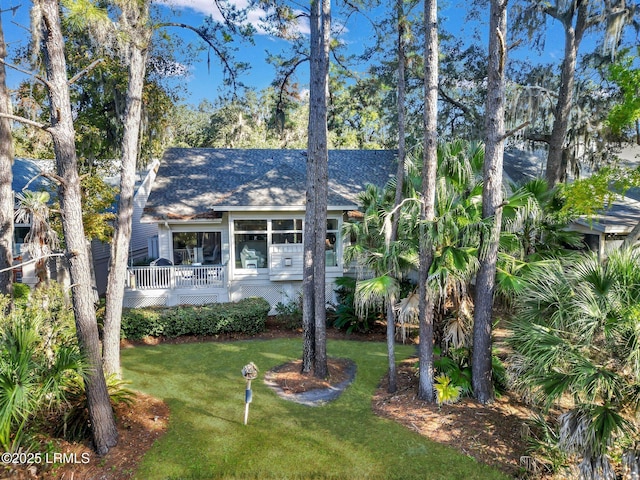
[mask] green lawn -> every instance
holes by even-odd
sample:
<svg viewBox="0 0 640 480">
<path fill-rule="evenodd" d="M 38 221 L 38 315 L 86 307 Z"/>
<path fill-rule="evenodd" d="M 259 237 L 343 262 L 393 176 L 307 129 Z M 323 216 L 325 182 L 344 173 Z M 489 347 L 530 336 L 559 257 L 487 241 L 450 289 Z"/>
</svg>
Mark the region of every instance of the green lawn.
<svg viewBox="0 0 640 480">
<path fill-rule="evenodd" d="M 371 397 L 386 368 L 386 346 L 381 343 L 328 341 L 329 356 L 352 358 L 357 364 L 358 369 L 355 382 L 336 401 L 321 407 L 309 407 L 282 400 L 262 382 L 264 371 L 301 356 L 301 340 L 282 339 L 138 347 L 122 351 L 125 377 L 133 382 L 132 387 L 165 400 L 172 411 L 168 431 L 145 456 L 137 473 L 138 479 L 203 479 L 226 478 L 249 479 L 439 479 L 503 479 L 508 477 L 449 448 L 433 443 L 397 424 L 377 417 L 371 412 Z M 248 426 L 243 425 L 245 383 L 240 369 L 251 360 L 260 368 L 260 376 L 253 384 L 253 395 Z M 411 347 L 399 347 L 397 357 L 411 355 Z"/>
</svg>

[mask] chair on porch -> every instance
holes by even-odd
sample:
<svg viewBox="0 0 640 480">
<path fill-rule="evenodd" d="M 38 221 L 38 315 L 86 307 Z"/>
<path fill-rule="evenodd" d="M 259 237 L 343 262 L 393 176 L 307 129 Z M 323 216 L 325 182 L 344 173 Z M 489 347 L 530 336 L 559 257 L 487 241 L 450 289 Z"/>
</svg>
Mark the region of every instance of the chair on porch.
<svg viewBox="0 0 640 480">
<path fill-rule="evenodd" d="M 245 245 L 240 254 L 242 268 L 246 269 L 251 268 L 258 269 L 258 262 L 259 258 L 256 250 L 250 249 Z"/>
</svg>

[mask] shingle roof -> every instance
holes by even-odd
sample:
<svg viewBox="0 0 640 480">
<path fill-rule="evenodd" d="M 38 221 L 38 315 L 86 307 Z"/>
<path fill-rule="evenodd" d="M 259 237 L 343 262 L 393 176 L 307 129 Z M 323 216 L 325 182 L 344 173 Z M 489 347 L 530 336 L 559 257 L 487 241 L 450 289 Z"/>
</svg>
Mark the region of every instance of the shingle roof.
<svg viewBox="0 0 640 480">
<path fill-rule="evenodd" d="M 302 150 L 218 149 L 184 149 L 174 148 L 167 150 L 163 158 L 155 182 L 145 208 L 144 220 L 209 218 L 224 210 L 263 210 L 285 208 L 304 209 L 306 190 L 306 152 Z M 396 152 L 376 150 L 331 150 L 329 154 L 329 187 L 328 202 L 329 206 L 348 209 L 357 207 L 357 195 L 369 183 L 382 186 L 394 175 Z"/>
<path fill-rule="evenodd" d="M 640 203 L 629 196 L 625 196 L 615 200 L 606 208 L 599 212 L 592 218 L 577 218 L 574 222 L 589 228 L 594 231 L 610 234 L 627 235 L 633 229 L 640 219 Z"/>
<path fill-rule="evenodd" d="M 37 161 L 20 158 L 14 158 L 12 169 L 13 178 L 12 183 L 12 188 L 14 192 L 19 192 L 26 187 L 29 191 L 52 190 L 53 188 L 52 182 L 47 178 L 39 174 L 50 169 L 51 165 L 51 161 Z"/>
</svg>

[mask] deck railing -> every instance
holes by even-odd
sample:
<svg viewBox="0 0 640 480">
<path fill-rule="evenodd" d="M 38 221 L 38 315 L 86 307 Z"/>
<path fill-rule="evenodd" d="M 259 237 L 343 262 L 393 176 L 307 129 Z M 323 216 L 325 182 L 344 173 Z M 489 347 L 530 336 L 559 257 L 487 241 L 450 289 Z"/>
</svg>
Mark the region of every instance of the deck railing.
<svg viewBox="0 0 640 480">
<path fill-rule="evenodd" d="M 218 265 L 181 265 L 177 266 L 151 266 L 129 267 L 126 282 L 126 288 L 134 290 L 161 289 L 179 289 L 223 287 L 225 284 L 224 278 L 225 274 L 225 267 Z"/>
</svg>

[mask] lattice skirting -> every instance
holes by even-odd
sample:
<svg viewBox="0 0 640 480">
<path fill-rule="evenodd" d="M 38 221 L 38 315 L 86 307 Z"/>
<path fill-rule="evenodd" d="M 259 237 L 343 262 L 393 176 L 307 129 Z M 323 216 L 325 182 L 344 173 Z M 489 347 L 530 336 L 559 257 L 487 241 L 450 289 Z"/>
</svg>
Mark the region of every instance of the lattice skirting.
<svg viewBox="0 0 640 480">
<path fill-rule="evenodd" d="M 214 293 L 210 292 L 171 293 L 161 295 L 159 291 L 155 295 L 149 293 L 142 295 L 138 292 L 125 294 L 123 307 L 130 308 L 158 307 L 180 305 L 201 305 L 220 302 L 237 301 L 246 298 L 258 296 L 266 299 L 271 306 L 271 315 L 276 313 L 275 307 L 279 303 L 287 304 L 297 300 L 302 288 L 302 282 L 275 282 L 271 284 L 252 285 L 242 284 L 232 285 L 228 291 Z M 326 284 L 326 304 L 335 304 L 335 284 Z"/>
<path fill-rule="evenodd" d="M 151 297 L 153 296 L 128 297 L 126 296 L 122 305 L 126 308 L 135 308 L 158 307 L 167 306 L 167 296 L 161 296 Z"/>
<path fill-rule="evenodd" d="M 181 305 L 203 305 L 218 302 L 218 294 L 204 294 L 202 295 L 178 295 L 178 303 Z"/>
<path fill-rule="evenodd" d="M 255 297 L 261 297 L 266 299 L 272 307 L 269 313 L 273 314 L 277 313 L 275 308 L 278 303 L 287 304 L 296 300 L 302 289 L 302 282 L 295 282 L 295 283 L 264 285 L 238 285 L 232 288 L 231 298 L 233 302 L 244 298 Z M 327 304 L 335 304 L 335 284 L 326 284 L 325 297 Z"/>
</svg>

